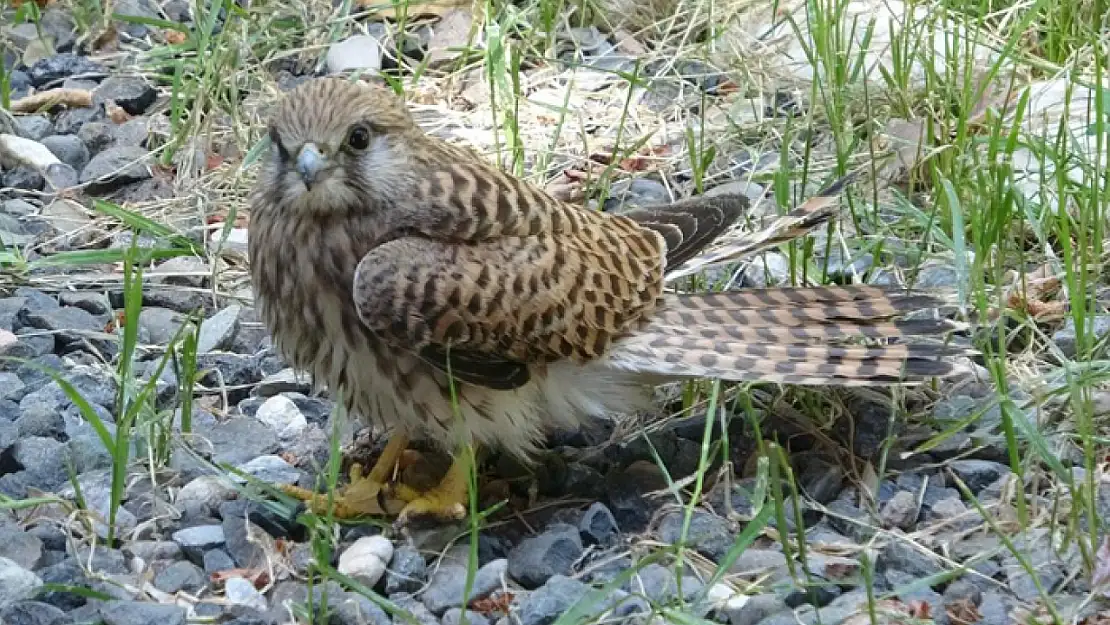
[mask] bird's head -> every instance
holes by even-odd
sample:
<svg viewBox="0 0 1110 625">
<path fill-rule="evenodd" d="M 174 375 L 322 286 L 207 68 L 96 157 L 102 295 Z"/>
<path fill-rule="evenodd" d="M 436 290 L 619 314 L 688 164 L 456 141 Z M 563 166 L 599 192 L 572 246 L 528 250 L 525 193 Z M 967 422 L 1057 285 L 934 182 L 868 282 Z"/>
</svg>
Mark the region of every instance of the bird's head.
<svg viewBox="0 0 1110 625">
<path fill-rule="evenodd" d="M 260 181 L 274 205 L 309 211 L 373 210 L 375 205 L 402 197 L 413 180 L 408 155 L 419 132 L 402 100 L 384 87 L 337 78 L 323 78 L 309 81 L 290 91 L 278 105 L 269 125 L 271 149 L 267 180 Z"/>
</svg>

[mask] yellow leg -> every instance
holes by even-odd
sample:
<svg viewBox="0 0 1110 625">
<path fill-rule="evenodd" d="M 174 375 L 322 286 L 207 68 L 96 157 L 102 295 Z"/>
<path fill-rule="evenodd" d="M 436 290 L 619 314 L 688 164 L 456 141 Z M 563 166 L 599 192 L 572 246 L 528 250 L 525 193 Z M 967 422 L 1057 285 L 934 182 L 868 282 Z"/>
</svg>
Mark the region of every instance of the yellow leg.
<svg viewBox="0 0 1110 625">
<path fill-rule="evenodd" d="M 396 498 L 408 502 L 401 511 L 396 521 L 396 525 L 404 525 L 415 518 L 429 518 L 447 522 L 460 520 L 466 516 L 469 502 L 469 456 L 460 453 L 456 455 L 446 473 L 437 485 L 429 490 L 422 492 L 400 483 L 391 484 L 388 488 Z"/>
<path fill-rule="evenodd" d="M 403 502 L 390 499 L 384 488 L 402 454 L 407 447 L 409 441 L 407 436 L 400 434 L 391 437 L 381 455 L 368 475 L 362 476 L 362 466 L 356 463 L 352 465 L 349 472 L 350 483 L 338 490 L 334 497 L 334 513 L 336 517 L 346 519 L 369 515 L 386 515 L 395 513 Z M 326 494 L 320 494 L 298 487 L 290 485 L 282 488 L 285 493 L 306 502 L 311 510 L 318 514 L 327 514 L 328 498 Z"/>
</svg>

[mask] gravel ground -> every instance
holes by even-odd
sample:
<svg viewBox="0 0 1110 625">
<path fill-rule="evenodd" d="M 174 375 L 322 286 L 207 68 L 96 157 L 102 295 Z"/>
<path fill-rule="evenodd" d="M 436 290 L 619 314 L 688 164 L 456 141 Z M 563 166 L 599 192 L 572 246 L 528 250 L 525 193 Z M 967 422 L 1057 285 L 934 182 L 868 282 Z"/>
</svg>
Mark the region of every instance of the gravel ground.
<svg viewBox="0 0 1110 625">
<path fill-rule="evenodd" d="M 140 380 L 155 375 L 159 357 L 188 314 L 199 307 L 205 318 L 197 346 L 200 381 L 190 440 L 200 459 L 176 451 L 166 466 L 150 471 L 145 441 L 136 437 L 131 474 L 116 521 L 121 539 L 106 545 L 113 459 L 73 401 L 39 366 L 58 371 L 111 427 L 118 417 L 113 359 L 120 349 L 113 330 L 124 303 L 120 287 L 70 289 L 37 284 L 0 289 L 0 354 L 31 360 L 0 365 L 0 493 L 17 501 L 53 494 L 83 506 L 45 504 L 0 511 L 0 621 L 12 625 L 86 623 L 171 625 L 201 618 L 237 624 L 304 622 L 307 598 L 331 611 L 327 623 L 407 623 L 348 587 L 308 578 L 313 560 L 325 552 L 332 565 L 424 623 L 460 624 L 469 553 L 467 539 L 451 544 L 460 527 L 396 533 L 370 525 L 340 526 L 331 552 L 318 551 L 303 529 L 244 497 L 207 463 L 226 463 L 267 482 L 312 487 L 329 455 L 329 400 L 315 395 L 275 354 L 248 301 L 212 296 L 210 259 L 186 257 L 160 262 L 147 278 L 138 329 L 143 356 L 137 364 Z M 1012 622 L 1014 610 L 1037 603 L 1040 588 L 1082 611 L 1088 581 L 1075 573 L 1080 553 L 1046 523 L 1009 537 L 1029 560 L 1033 575 L 1015 558 L 952 479 L 957 475 L 995 522 L 1012 522 L 1014 483 L 991 387 L 972 382 L 914 399 L 915 418 L 892 426 L 897 446 L 888 454 L 883 445 L 891 426 L 882 396 L 838 393 L 825 406 L 839 415 L 835 426 L 820 431 L 800 423 L 797 409 L 768 400 L 760 409 L 762 436 L 786 441 L 802 498 L 786 504 L 784 523 L 796 540 L 787 551 L 772 531 L 759 534 L 710 588 L 706 584 L 754 513 L 755 479 L 746 462 L 757 448 L 748 418 L 737 411 L 727 437 L 735 478 L 714 470 L 690 519 L 686 565 L 678 576 L 668 557 L 646 565 L 593 605 L 593 615 L 617 622 L 646 622 L 658 607 L 685 602 L 685 613 L 731 625 L 838 624 L 860 609 L 869 593 L 901 602 L 903 612 L 938 623 L 1000 625 Z M 592 430 L 554 435 L 550 454 L 532 476 L 496 455 L 486 464 L 482 501 L 509 500 L 480 535 L 466 618 L 469 623 L 549 624 L 576 601 L 680 538 L 686 514 L 667 493 L 655 453 L 676 480 L 697 470 L 705 416 L 668 421 L 643 438 L 622 432 L 623 424 L 603 422 Z M 163 169 L 133 162 L 145 158 L 168 121 L 165 96 L 149 79 L 72 51 L 77 27 L 63 9 L 51 8 L 43 22 L 60 51 L 30 64 L 8 63 L 12 100 L 55 86 L 92 92 L 92 105 L 15 116 L 10 134 L 38 143 L 56 158 L 48 167 L 6 166 L 0 176 L 0 241 L 37 253 L 127 246 L 130 236 L 105 233 L 81 207 L 100 197 L 128 206 L 178 195 Z M 667 199 L 668 191 L 658 180 L 644 178 L 618 184 L 605 208 L 617 210 L 620 202 Z M 742 272 L 746 287 L 780 282 L 788 271 L 784 257 L 771 253 Z M 986 415 L 923 454 L 899 453 L 986 408 Z M 159 410 L 174 410 L 176 376 L 167 368 L 157 382 Z M 927 265 L 918 283 L 950 287 L 956 277 L 949 266 Z M 839 274 L 868 270 L 871 259 L 841 262 Z M 1110 515 L 1110 485 L 1097 495 L 1100 517 Z M 1041 514 L 1050 514 L 1051 492 L 1034 492 Z M 188 3 L 172 2 L 180 19 L 188 18 Z M 282 68 L 284 88 L 301 78 Z M 886 474 L 873 476 L 885 457 Z M 1056 343 L 1069 342 L 1065 327 Z"/>
</svg>

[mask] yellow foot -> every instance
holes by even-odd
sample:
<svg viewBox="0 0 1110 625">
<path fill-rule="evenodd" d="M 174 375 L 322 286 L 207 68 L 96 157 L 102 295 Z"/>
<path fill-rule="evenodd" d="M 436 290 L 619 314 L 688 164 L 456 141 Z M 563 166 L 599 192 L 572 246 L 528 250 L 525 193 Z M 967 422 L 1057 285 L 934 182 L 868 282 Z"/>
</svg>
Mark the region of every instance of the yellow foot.
<svg viewBox="0 0 1110 625">
<path fill-rule="evenodd" d="M 402 483 L 392 484 L 388 487 L 391 496 L 407 502 L 399 514 L 395 522 L 395 526 L 404 526 L 416 520 L 439 522 L 453 522 L 466 518 L 469 499 L 468 460 L 457 456 L 438 485 L 429 490 L 421 492 Z"/>
<path fill-rule="evenodd" d="M 362 476 L 362 466 L 356 463 L 350 467 L 350 483 L 338 489 L 333 498 L 333 513 L 336 518 L 349 519 L 365 516 L 380 516 L 396 514 L 405 502 L 391 497 L 383 483 L 374 479 L 370 476 Z M 328 513 L 329 502 L 327 494 L 316 493 L 293 485 L 282 486 L 283 492 L 304 501 L 312 512 L 323 515 Z"/>
<path fill-rule="evenodd" d="M 362 466 L 357 463 L 352 464 L 349 471 L 350 482 L 335 493 L 333 499 L 333 512 L 336 517 L 346 519 L 372 515 L 389 515 L 396 514 L 406 502 L 391 497 L 385 485 L 392 475 L 408 444 L 408 438 L 403 435 L 396 435 L 390 439 L 378 460 L 368 475 L 362 476 Z M 283 492 L 306 502 L 310 510 L 317 514 L 328 514 L 328 496 L 310 491 L 296 486 L 289 485 L 282 488 Z"/>
</svg>

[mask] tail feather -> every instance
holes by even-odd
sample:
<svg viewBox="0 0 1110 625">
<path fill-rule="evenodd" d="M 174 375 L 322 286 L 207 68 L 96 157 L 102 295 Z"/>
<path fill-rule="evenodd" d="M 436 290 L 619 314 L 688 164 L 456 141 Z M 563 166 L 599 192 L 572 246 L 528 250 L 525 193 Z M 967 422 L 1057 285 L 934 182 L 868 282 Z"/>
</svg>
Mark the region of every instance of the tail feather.
<svg viewBox="0 0 1110 625">
<path fill-rule="evenodd" d="M 665 205 L 643 207 L 623 212 L 622 216 L 632 219 L 641 225 L 660 233 L 667 243 L 666 266 L 678 266 L 693 257 L 735 223 L 749 207 L 747 196 L 736 194 L 709 197 L 700 196 Z"/>
<path fill-rule="evenodd" d="M 744 235 L 737 240 L 695 258 L 685 257 L 681 265 L 668 263 L 668 267 L 675 267 L 665 275 L 668 281 L 695 274 L 711 266 L 740 260 L 804 235 L 815 228 L 829 221 L 837 212 L 837 198 L 846 186 L 855 180 L 858 174 L 853 172 L 840 178 L 788 213 L 775 219 L 770 225 L 757 232 Z"/>
<path fill-rule="evenodd" d="M 930 377 L 946 377 L 962 370 L 960 356 L 971 356 L 974 351 L 940 344 L 907 341 L 915 337 L 937 335 L 961 328 L 959 324 L 945 319 L 902 319 L 902 314 L 940 305 L 944 299 L 930 294 L 910 293 L 866 285 L 836 287 L 765 289 L 720 293 L 667 296 L 661 309 L 635 333 L 615 343 L 607 362 L 614 368 L 667 378 L 711 377 L 731 381 L 756 381 L 800 384 L 863 385 L 919 382 Z"/>
</svg>

